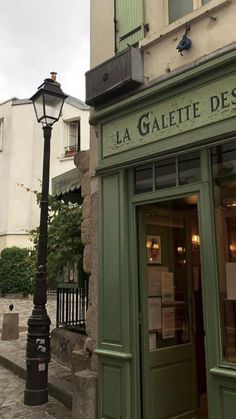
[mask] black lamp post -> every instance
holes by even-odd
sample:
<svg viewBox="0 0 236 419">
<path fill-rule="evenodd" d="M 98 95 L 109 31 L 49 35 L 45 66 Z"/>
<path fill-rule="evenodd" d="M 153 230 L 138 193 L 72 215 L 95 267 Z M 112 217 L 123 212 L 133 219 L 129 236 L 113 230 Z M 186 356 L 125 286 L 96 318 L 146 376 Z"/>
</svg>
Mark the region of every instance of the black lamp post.
<svg viewBox="0 0 236 419">
<path fill-rule="evenodd" d="M 40 217 L 37 272 L 35 281 L 34 306 L 32 313 L 28 321 L 28 330 L 26 350 L 26 367 L 27 371 L 26 378 L 26 386 L 24 396 L 24 403 L 28 405 L 40 405 L 48 402 L 48 364 L 50 360 L 50 320 L 47 313 L 46 306 L 47 299 L 46 292 L 46 274 L 47 252 L 47 233 L 48 211 L 49 170 L 50 162 L 50 144 L 52 125 L 59 120 L 64 102 L 67 96 L 62 91 L 59 84 L 56 80 L 56 73 L 52 72 L 52 79 L 45 79 L 43 84 L 39 86 L 38 91 L 33 95 L 31 99 L 33 103 L 37 119 L 42 125 L 44 140 L 43 175 L 42 176 L 42 192 L 40 206 L 41 210 Z"/>
</svg>

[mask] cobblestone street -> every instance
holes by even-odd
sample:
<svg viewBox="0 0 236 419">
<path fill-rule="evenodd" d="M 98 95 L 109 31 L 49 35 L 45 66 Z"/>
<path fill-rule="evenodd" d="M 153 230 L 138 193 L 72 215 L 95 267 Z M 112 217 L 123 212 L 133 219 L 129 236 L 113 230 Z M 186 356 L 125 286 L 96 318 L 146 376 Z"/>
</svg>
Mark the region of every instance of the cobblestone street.
<svg viewBox="0 0 236 419">
<path fill-rule="evenodd" d="M 1 366 L 0 367 L 0 418 L 7 419 L 26 419 L 30 418 L 35 419 L 54 418 L 61 419 L 67 419 L 71 418 L 71 412 L 67 409 L 60 403 L 56 400 L 49 396 L 49 402 L 45 405 L 34 407 L 24 405 L 23 402 L 25 383 L 24 381 L 16 376 L 12 373 Z"/>
<path fill-rule="evenodd" d="M 4 364 L 0 366 L 0 418 L 9 419 L 13 418 L 22 419 L 26 419 L 30 418 L 37 419 L 51 418 L 64 419 L 71 418 L 71 411 L 57 400 L 49 396 L 49 400 L 47 404 L 40 406 L 33 407 L 29 406 L 25 406 L 23 402 L 25 385 L 25 381 L 6 368 Z M 33 305 L 32 298 L 26 299 L 10 299 L 0 298 L 0 334 L 2 327 L 3 314 L 9 312 L 9 305 L 13 303 L 14 307 L 13 312 L 19 313 L 19 320 L 20 336 L 18 340 L 10 341 L 4 341 L 0 340 L 0 356 L 5 359 L 25 369 L 25 356 L 27 321 L 32 311 Z M 62 386 L 64 385 L 70 389 L 70 370 L 64 366 L 56 362 L 52 359 L 49 366 L 49 377 L 55 380 L 61 380 Z M 47 305 L 48 314 L 51 320 L 51 330 L 56 326 L 56 300 L 49 298 Z"/>
</svg>

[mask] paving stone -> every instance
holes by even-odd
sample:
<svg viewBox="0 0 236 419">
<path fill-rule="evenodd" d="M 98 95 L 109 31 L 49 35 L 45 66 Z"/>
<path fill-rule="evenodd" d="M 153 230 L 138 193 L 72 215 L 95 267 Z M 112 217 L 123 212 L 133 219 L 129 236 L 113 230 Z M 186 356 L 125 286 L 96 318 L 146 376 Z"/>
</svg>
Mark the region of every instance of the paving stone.
<svg viewBox="0 0 236 419">
<path fill-rule="evenodd" d="M 49 401 L 45 404 L 40 406 L 25 406 L 23 402 L 25 382 L 11 372 L 0 366 L 0 374 L 2 380 L 4 377 L 4 383 L 1 379 L 0 386 L 0 392 L 1 396 L 0 401 L 0 405 L 3 401 L 3 403 L 0 407 L 0 418 L 5 419 L 44 419 L 48 418 L 55 419 L 71 419 L 71 412 L 67 409 L 59 402 L 51 397 L 49 397 Z M 14 394 L 11 392 L 14 384 Z"/>
<path fill-rule="evenodd" d="M 0 365 L 0 419 L 45 419 L 49 418 L 66 419 L 71 419 L 71 412 L 62 404 L 57 400 L 49 396 L 49 402 L 42 406 L 25 406 L 23 402 L 25 385 L 24 381 Z M 16 365 L 21 366 L 25 369 L 26 342 L 27 334 L 27 330 L 26 325 L 33 308 L 33 304 L 32 300 L 13 300 L 0 298 L 0 332 L 1 332 L 3 313 L 9 311 L 9 305 L 14 304 L 14 310 L 19 313 L 20 332 L 18 341 L 0 341 L 0 353 L 1 357 Z M 65 387 L 70 388 L 71 384 L 71 378 L 70 369 L 58 364 L 53 358 L 49 365 L 49 375 L 60 379 L 66 383 Z M 56 326 L 56 300 L 48 300 L 47 309 L 51 322 L 51 329 Z"/>
</svg>

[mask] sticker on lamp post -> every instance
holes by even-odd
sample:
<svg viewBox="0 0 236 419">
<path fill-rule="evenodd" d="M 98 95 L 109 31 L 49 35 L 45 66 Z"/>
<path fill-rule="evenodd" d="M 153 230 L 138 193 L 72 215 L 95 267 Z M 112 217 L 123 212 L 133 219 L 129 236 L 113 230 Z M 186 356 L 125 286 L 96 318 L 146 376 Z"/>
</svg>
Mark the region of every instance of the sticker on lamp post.
<svg viewBox="0 0 236 419">
<path fill-rule="evenodd" d="M 46 366 L 45 363 L 39 363 L 38 366 L 38 371 L 40 372 L 44 372 L 46 370 Z"/>
</svg>

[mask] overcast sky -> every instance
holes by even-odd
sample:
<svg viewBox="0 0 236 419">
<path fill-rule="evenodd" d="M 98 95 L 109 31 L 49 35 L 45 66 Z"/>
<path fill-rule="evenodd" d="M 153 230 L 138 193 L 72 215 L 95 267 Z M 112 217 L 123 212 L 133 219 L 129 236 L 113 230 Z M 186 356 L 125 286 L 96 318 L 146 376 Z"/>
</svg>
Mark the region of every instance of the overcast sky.
<svg viewBox="0 0 236 419">
<path fill-rule="evenodd" d="M 50 71 L 58 72 L 57 80 L 61 83 L 62 91 L 83 100 L 85 99 L 85 85 L 84 74 L 89 68 L 89 0 L 1 0 L 0 19 L 0 102 L 12 97 L 23 98 L 31 97 L 45 78 L 50 77 Z"/>
</svg>

